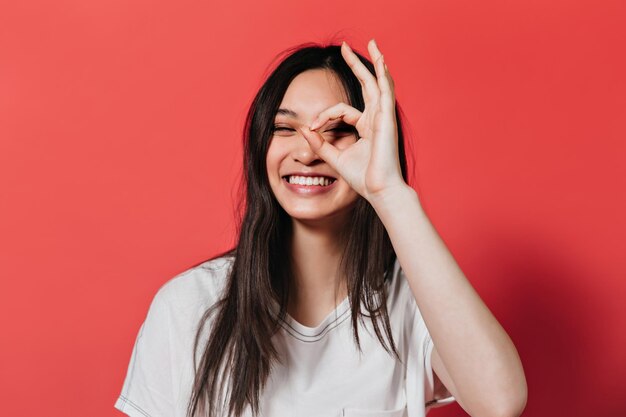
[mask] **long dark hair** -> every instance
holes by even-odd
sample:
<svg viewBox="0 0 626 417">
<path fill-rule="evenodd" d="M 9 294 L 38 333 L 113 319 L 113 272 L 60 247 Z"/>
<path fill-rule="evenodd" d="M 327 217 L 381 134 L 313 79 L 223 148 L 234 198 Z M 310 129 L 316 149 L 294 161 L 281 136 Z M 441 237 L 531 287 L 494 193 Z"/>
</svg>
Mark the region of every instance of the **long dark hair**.
<svg viewBox="0 0 626 417">
<path fill-rule="evenodd" d="M 196 352 L 203 328 L 215 312 L 210 334 L 197 367 L 186 417 L 227 415 L 239 417 L 247 406 L 258 416 L 260 393 L 264 387 L 274 361 L 282 362 L 271 340 L 285 316 L 291 278 L 290 261 L 289 244 L 291 233 L 291 218 L 279 204 L 271 190 L 266 170 L 266 155 L 273 132 L 274 118 L 289 84 L 299 73 L 314 69 L 326 69 L 337 75 L 347 94 L 349 104 L 363 112 L 364 104 L 360 83 L 342 57 L 339 46 L 307 43 L 283 52 L 282 58 L 257 93 L 248 111 L 244 131 L 245 209 L 239 220 L 235 247 L 214 257 L 228 256 L 233 258 L 223 297 L 207 309 L 201 318 L 195 338 L 193 361 L 196 366 Z M 363 323 L 363 315 L 371 318 L 376 335 L 385 350 L 400 360 L 392 335 L 386 305 L 387 295 L 384 283 L 390 278 L 396 256 L 384 226 L 368 201 L 359 196 L 342 239 L 345 243 L 340 268 L 347 280 L 348 297 L 351 306 L 354 340 L 359 350 L 358 319 Z M 404 180 L 408 183 L 404 139 L 399 108 L 396 102 L 399 159 Z M 368 59 L 356 53 L 370 72 L 375 75 L 374 67 Z M 390 347 L 385 343 L 379 323 L 381 319 Z M 280 306 L 278 314 L 271 308 L 275 302 Z M 361 312 L 362 303 L 369 314 Z"/>
</svg>

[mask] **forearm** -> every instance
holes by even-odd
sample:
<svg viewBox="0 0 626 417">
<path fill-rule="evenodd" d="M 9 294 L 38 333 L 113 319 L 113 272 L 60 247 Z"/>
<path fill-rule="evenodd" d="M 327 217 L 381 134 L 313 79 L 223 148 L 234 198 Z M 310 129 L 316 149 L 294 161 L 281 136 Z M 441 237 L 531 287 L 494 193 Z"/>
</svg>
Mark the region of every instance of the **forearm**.
<svg viewBox="0 0 626 417">
<path fill-rule="evenodd" d="M 495 406 L 502 411 L 520 401 L 521 393 L 526 393 L 526 381 L 519 356 L 511 340 L 468 281 L 425 213 L 414 190 L 407 185 L 381 195 L 370 201 L 385 226 L 409 284 L 440 357 L 454 384 L 466 410 L 473 415 L 480 415 L 481 411 Z M 500 401 L 512 404 L 495 403 Z"/>
</svg>

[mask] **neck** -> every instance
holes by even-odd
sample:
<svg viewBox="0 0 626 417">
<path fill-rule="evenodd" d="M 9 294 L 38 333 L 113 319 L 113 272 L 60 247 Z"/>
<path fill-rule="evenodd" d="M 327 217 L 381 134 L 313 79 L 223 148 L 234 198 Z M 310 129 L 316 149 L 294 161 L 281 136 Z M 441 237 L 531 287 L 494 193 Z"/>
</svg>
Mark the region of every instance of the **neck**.
<svg viewBox="0 0 626 417">
<path fill-rule="evenodd" d="M 344 245 L 341 240 L 341 228 L 336 224 L 327 223 L 323 225 L 304 222 L 294 219 L 293 223 L 290 246 L 293 276 L 289 298 L 288 311 L 290 315 L 304 325 L 314 326 L 329 314 L 347 296 L 347 292 L 345 280 L 339 268 Z"/>
</svg>

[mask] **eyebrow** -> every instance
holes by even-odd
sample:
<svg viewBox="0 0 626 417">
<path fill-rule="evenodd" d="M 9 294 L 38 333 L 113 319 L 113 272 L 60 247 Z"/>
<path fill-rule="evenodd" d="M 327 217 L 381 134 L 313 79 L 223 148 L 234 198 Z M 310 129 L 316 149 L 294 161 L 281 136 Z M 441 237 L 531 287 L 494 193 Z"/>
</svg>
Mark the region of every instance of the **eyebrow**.
<svg viewBox="0 0 626 417">
<path fill-rule="evenodd" d="M 279 108 L 277 112 L 277 115 L 284 115 L 296 118 L 298 117 L 297 113 L 292 110 L 284 108 Z"/>
</svg>

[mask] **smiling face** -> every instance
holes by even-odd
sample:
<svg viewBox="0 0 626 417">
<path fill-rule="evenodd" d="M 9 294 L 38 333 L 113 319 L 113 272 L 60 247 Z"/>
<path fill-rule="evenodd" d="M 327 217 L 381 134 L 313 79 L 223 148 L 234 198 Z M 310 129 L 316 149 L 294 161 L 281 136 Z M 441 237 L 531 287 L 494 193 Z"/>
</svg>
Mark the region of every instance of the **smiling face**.
<svg viewBox="0 0 626 417">
<path fill-rule="evenodd" d="M 268 150 L 266 158 L 267 173 L 270 186 L 280 205 L 295 220 L 312 222 L 318 220 L 336 222 L 341 225 L 359 196 L 334 170 L 313 151 L 298 129 L 303 126 L 310 126 L 319 113 L 339 102 L 347 102 L 347 97 L 340 81 L 333 72 L 321 69 L 304 71 L 294 78 L 284 96 L 274 121 L 274 131 Z M 334 120 L 317 130 L 338 149 L 343 149 L 354 143 L 357 137 L 353 128 L 340 120 Z M 329 185 L 315 184 L 318 176 L 337 179 Z M 306 174 L 316 174 L 310 179 L 311 185 L 306 185 Z M 305 176 L 305 179 L 293 177 L 289 178 L 289 174 L 301 174 L 297 177 Z"/>
</svg>

